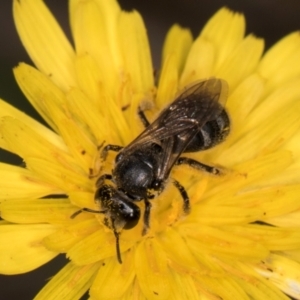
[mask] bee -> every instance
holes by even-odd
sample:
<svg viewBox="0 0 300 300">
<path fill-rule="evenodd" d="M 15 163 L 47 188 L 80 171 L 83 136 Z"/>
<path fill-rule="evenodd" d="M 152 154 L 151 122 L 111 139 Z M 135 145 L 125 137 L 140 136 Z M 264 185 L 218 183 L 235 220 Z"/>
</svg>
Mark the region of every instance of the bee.
<svg viewBox="0 0 300 300">
<path fill-rule="evenodd" d="M 164 190 L 169 178 L 173 166 L 186 164 L 196 169 L 218 175 L 220 171 L 215 167 L 206 165 L 191 158 L 180 156 L 185 153 L 202 151 L 211 148 L 225 140 L 230 130 L 230 121 L 224 106 L 227 96 L 228 86 L 225 80 L 214 78 L 195 82 L 185 88 L 173 102 L 165 108 L 153 122 L 149 123 L 143 111 L 139 107 L 138 114 L 146 129 L 126 147 L 108 144 L 101 150 L 101 158 L 104 162 L 110 151 L 118 152 L 115 159 L 114 166 L 111 174 L 102 174 L 96 182 L 95 202 L 100 206 L 100 211 L 84 208 L 72 215 L 73 218 L 82 211 L 105 214 L 105 224 L 113 230 L 116 240 L 116 250 L 118 262 L 122 264 L 119 242 L 119 236 L 122 229 L 130 229 L 136 226 L 140 218 L 141 212 L 136 202 L 144 200 L 145 209 L 143 219 L 143 235 L 145 235 L 150 225 L 151 201 Z M 190 210 L 190 204 L 189 197 L 184 187 L 175 179 L 170 180 L 178 190 L 183 200 L 183 212 L 187 214 Z"/>
</svg>

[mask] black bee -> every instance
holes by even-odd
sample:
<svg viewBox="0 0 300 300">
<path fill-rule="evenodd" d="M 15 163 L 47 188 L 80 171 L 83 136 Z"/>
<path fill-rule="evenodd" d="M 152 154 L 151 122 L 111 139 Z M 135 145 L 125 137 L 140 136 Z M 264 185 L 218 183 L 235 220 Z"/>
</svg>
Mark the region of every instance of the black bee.
<svg viewBox="0 0 300 300">
<path fill-rule="evenodd" d="M 209 78 L 211 79 L 196 82 L 186 87 L 176 99 L 160 113 L 156 120 L 150 124 L 142 110 L 138 109 L 138 114 L 146 129 L 126 147 L 115 145 L 106 145 L 101 152 L 101 159 L 105 160 L 109 151 L 119 152 L 115 159 L 115 164 L 112 174 L 104 174 L 97 180 L 97 190 L 95 194 L 95 200 L 100 206 L 100 211 L 84 208 L 73 215 L 72 218 L 82 211 L 105 214 L 105 224 L 113 229 L 116 239 L 116 248 L 118 261 L 122 263 L 119 245 L 119 231 L 123 229 L 130 229 L 136 226 L 140 218 L 140 208 L 134 203 L 143 200 L 145 205 L 143 234 L 146 234 L 149 224 L 152 199 L 163 191 L 168 180 L 171 171 L 174 165 L 187 164 L 193 168 L 215 174 L 220 172 L 217 168 L 209 166 L 190 158 L 181 157 L 181 153 L 196 152 L 208 149 L 222 142 L 229 135 L 230 123 L 229 118 L 224 108 L 228 89 L 227 83 L 223 79 Z M 183 186 L 177 181 L 172 178 L 172 182 L 183 198 L 183 212 L 188 213 L 190 209 L 189 197 Z M 112 184 L 104 183 L 109 180 Z"/>
</svg>

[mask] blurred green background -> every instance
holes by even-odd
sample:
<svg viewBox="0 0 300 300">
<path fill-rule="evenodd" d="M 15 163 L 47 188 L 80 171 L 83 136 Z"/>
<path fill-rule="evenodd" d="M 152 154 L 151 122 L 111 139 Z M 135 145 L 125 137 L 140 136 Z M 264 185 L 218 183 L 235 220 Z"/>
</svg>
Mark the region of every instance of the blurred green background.
<svg viewBox="0 0 300 300">
<path fill-rule="evenodd" d="M 160 61 L 161 47 L 167 31 L 172 24 L 177 23 L 192 30 L 195 37 L 208 19 L 221 7 L 226 6 L 230 9 L 244 13 L 247 21 L 247 33 L 253 33 L 257 36 L 265 38 L 267 48 L 285 35 L 296 30 L 300 30 L 300 0 L 294 0 L 192 0 L 156 0 L 152 1 L 130 0 L 120 0 L 119 2 L 124 9 L 129 10 L 136 9 L 143 15 L 148 31 L 155 69 L 159 69 Z M 17 35 L 12 16 L 12 1 L 5 0 L 0 3 L 0 39 L 1 43 L 0 52 L 0 97 L 37 119 L 41 120 L 37 114 L 28 103 L 20 91 L 14 80 L 12 68 L 20 62 L 31 62 Z M 32 299 L 39 289 L 67 262 L 62 254 L 50 263 L 30 273 L 12 276 L 0 276 L 0 299 Z M 70 38 L 70 33 L 68 21 L 68 0 L 46 0 L 45 1 L 59 21 L 66 33 Z M 2 150 L 0 160 L 16 164 L 21 164 L 21 159 Z"/>
</svg>

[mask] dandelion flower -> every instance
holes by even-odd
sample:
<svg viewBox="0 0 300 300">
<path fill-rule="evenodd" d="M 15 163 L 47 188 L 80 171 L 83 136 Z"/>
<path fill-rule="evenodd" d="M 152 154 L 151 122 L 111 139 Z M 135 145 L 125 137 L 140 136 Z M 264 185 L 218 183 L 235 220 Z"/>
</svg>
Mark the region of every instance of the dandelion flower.
<svg viewBox="0 0 300 300">
<path fill-rule="evenodd" d="M 222 8 L 210 19 L 194 41 L 190 31 L 175 25 L 170 29 L 164 45 L 161 70 L 157 86 L 154 80 L 150 52 L 145 28 L 139 12 L 123 12 L 114 0 L 69 0 L 70 18 L 74 47 L 70 44 L 54 18 L 41 0 L 14 0 L 14 16 L 19 35 L 36 67 L 22 63 L 13 70 L 18 84 L 30 102 L 49 125 L 49 129 L 1 100 L 0 147 L 22 157 L 27 167 L 12 166 L 4 163 L 0 165 L 1 179 L 0 273 L 5 274 L 18 274 L 28 272 L 46 263 L 60 253 L 65 253 L 70 262 L 53 277 L 37 295 L 35 299 L 79 299 L 88 289 L 91 299 L 287 299 L 287 295 L 300 300 L 300 149 L 299 145 L 300 111 L 300 33 L 290 33 L 264 54 L 264 41 L 252 35 L 245 36 L 245 21 L 243 15 Z M 153 201 L 149 233 L 142 237 L 142 220 L 133 229 L 121 231 L 120 244 L 123 263 L 117 263 L 115 247 L 116 241 L 112 230 L 103 224 L 103 215 L 84 212 L 74 218 L 69 217 L 81 208 L 100 209 L 94 201 L 95 183 L 100 174 L 113 168 L 114 154 L 110 155 L 103 165 L 99 157 L 99 147 L 104 143 L 125 146 L 142 131 L 143 127 L 137 116 L 137 107 L 142 104 L 151 107 L 146 113 L 150 120 L 187 85 L 197 80 L 211 77 L 221 78 L 228 82 L 229 92 L 226 107 L 231 119 L 231 132 L 225 142 L 209 150 L 191 154 L 191 158 L 222 168 L 224 176 L 214 176 L 182 166 L 174 167 L 171 175 L 185 187 L 191 201 L 191 212 L 185 217 L 182 211 L 182 200 L 177 190 L 171 184 Z M 143 211 L 143 203 L 138 203 Z"/>
</svg>

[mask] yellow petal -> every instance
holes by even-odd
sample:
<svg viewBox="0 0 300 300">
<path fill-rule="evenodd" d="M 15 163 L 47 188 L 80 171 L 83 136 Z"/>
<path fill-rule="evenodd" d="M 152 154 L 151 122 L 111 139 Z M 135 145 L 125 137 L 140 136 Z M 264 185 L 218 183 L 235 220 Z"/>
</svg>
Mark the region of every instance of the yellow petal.
<svg viewBox="0 0 300 300">
<path fill-rule="evenodd" d="M 180 264 L 183 268 L 187 268 L 187 269 L 196 271 L 199 267 L 199 265 L 188 248 L 186 243 L 183 238 L 177 231 L 171 227 L 167 228 L 166 232 L 162 233 L 158 237 L 159 242 L 164 249 L 167 254 L 176 264 Z M 174 247 L 175 244 L 178 247 Z"/>
<path fill-rule="evenodd" d="M 11 117 L 4 117 L 1 119 L 1 123 L 0 130 L 2 135 L 5 140 L 9 151 L 19 155 L 21 157 L 25 158 L 29 155 L 43 156 L 48 158 L 49 150 L 46 149 L 50 149 L 55 147 L 43 138 L 43 137 L 38 135 L 33 129 L 28 127 L 19 120 Z M 26 145 L 26 147 L 23 146 Z"/>
<path fill-rule="evenodd" d="M 176 24 L 170 28 L 167 34 L 163 47 L 162 60 L 162 65 L 164 65 L 166 60 L 170 55 L 174 55 L 174 59 L 173 66 L 180 75 L 186 60 L 187 55 L 192 45 L 193 38 L 191 33 L 189 29 L 183 28 Z M 163 77 L 163 74 L 160 75 Z"/>
<path fill-rule="evenodd" d="M 92 208 L 97 209 L 98 207 L 94 200 L 94 191 L 90 192 L 82 191 L 71 191 L 68 193 L 69 199 L 69 200 L 72 204 L 77 206 L 80 207 L 88 207 Z"/>
<path fill-rule="evenodd" d="M 168 274 L 169 271 L 167 263 L 167 259 L 164 252 L 160 246 L 155 239 L 144 239 L 138 246 L 135 253 L 135 267 L 139 285 L 141 289 L 145 295 L 147 299 L 168 299 L 170 292 L 172 279 Z"/>
<path fill-rule="evenodd" d="M 116 253 L 116 240 L 114 235 L 112 231 L 108 230 L 104 230 L 103 227 L 97 231 L 83 239 L 73 247 L 67 252 L 67 256 L 76 264 L 81 265 L 93 263 L 106 258 L 113 257 L 117 260 Z M 134 239 L 130 241 L 122 239 L 122 235 L 121 234 L 120 245 L 121 252 L 123 252 L 131 247 L 135 243 Z"/>
<path fill-rule="evenodd" d="M 115 144 L 120 138 L 129 137 L 129 131 L 128 125 L 120 106 L 116 102 L 102 80 L 100 70 L 93 60 L 92 57 L 87 54 L 76 58 L 76 71 L 78 75 L 79 85 L 86 96 L 87 103 L 82 104 L 86 106 L 91 102 L 92 107 L 96 108 L 95 112 L 100 115 L 99 120 L 95 122 L 95 125 L 104 127 L 105 134 L 103 136 L 103 140 L 106 135 L 109 141 L 114 141 Z M 105 122 L 101 123 L 101 115 L 103 116 Z M 113 118 L 108 119 L 107 115 L 115 116 Z"/>
<path fill-rule="evenodd" d="M 144 24 L 142 19 L 139 13 L 135 11 L 129 13 L 125 12 L 122 12 L 119 19 L 119 26 L 120 44 L 123 54 L 125 66 L 125 71 L 129 73 L 133 87 L 134 92 L 142 92 L 146 94 L 150 92 L 154 85 L 152 64 L 149 45 Z"/>
<path fill-rule="evenodd" d="M 268 155 L 260 156 L 248 161 L 243 162 L 235 166 L 234 168 L 237 173 L 229 173 L 227 179 L 217 185 L 212 183 L 208 187 L 205 193 L 205 198 L 207 197 L 211 203 L 209 204 L 222 205 L 228 201 L 232 205 L 233 201 L 237 200 L 236 196 L 243 192 L 249 191 L 261 188 L 266 187 L 265 183 L 271 178 L 277 174 L 281 174 L 293 163 L 292 153 L 288 151 L 278 151 Z M 233 204 L 238 207 L 240 202 L 239 200 Z M 273 164 L 275 160 L 277 164 Z M 222 197 L 218 196 L 222 193 Z"/>
<path fill-rule="evenodd" d="M 207 205 L 202 205 L 202 201 L 199 205 L 194 205 L 191 214 L 189 217 L 189 221 L 194 221 L 201 225 L 216 225 L 237 224 L 248 223 L 253 222 L 264 217 L 263 210 L 257 207 L 241 207 L 237 204 L 240 199 L 236 199 L 235 203 L 231 204 L 227 203 L 220 203 L 216 206 L 212 205 L 212 203 L 208 202 Z"/>
<path fill-rule="evenodd" d="M 174 54 L 170 54 L 164 61 L 159 82 L 159 84 L 155 101 L 156 101 L 157 106 L 160 108 L 165 106 L 169 101 L 173 99 L 177 91 L 178 81 L 178 71 L 176 67 L 176 57 Z"/>
<path fill-rule="evenodd" d="M 255 153 L 258 155 L 271 152 L 278 149 L 281 145 L 291 137 L 299 130 L 300 126 L 299 111 L 300 113 L 300 106 L 296 107 L 296 105 L 286 109 L 286 111 L 282 113 L 278 111 L 268 118 L 267 118 L 253 130 L 252 129 L 251 135 L 244 135 L 244 137 L 239 140 L 239 151 L 243 152 L 245 149 L 245 155 L 241 155 L 241 159 L 245 160 L 251 158 Z M 247 147 L 252 147 L 252 154 L 251 151 L 246 152 Z M 280 119 L 283 125 L 279 124 L 274 120 L 278 120 Z M 232 151 L 235 153 L 236 148 Z"/>
<path fill-rule="evenodd" d="M 68 89 L 76 84 L 76 80 L 74 76 L 74 52 L 71 45 L 56 21 L 45 5 L 42 0 L 34 0 L 24 1 L 14 0 L 13 4 L 13 8 L 15 23 L 22 42 L 34 63 L 43 73 L 50 77 L 53 82 L 63 90 L 67 90 Z"/>
<path fill-rule="evenodd" d="M 34 299 L 36 300 L 41 299 L 50 299 L 48 300 L 62 299 L 67 300 L 80 299 L 83 295 L 90 287 L 93 281 L 97 271 L 99 267 L 99 264 L 88 265 L 84 266 L 77 266 L 72 263 L 68 263 L 65 267 L 58 272 L 45 286 Z"/>
<path fill-rule="evenodd" d="M 257 269 L 258 272 L 265 277 L 272 283 L 282 290 L 284 292 L 290 296 L 296 299 L 300 299 L 300 264 L 281 255 L 271 254 L 268 258 L 263 261 Z"/>
<path fill-rule="evenodd" d="M 263 219 L 266 220 L 277 216 L 281 216 L 285 214 L 290 213 L 300 208 L 300 204 L 298 200 L 299 195 L 300 191 L 300 184 L 294 185 L 290 184 L 288 185 L 279 185 L 268 187 L 255 189 L 251 191 L 245 193 L 241 193 L 237 198 L 246 205 L 259 207 L 264 213 Z M 261 201 L 262 198 L 265 201 Z"/>
<path fill-rule="evenodd" d="M 217 228 L 206 226 L 197 226 L 189 224 L 183 225 L 177 230 L 184 236 L 191 251 L 197 257 L 203 255 L 203 253 L 207 253 L 215 255 L 217 257 L 228 259 L 254 260 L 261 259 L 267 256 L 269 252 L 267 247 L 257 241 L 234 234 L 225 233 L 221 228 Z"/>
<path fill-rule="evenodd" d="M 54 226 L 45 224 L 27 225 L 11 225 L 1 224 L 0 229 L 0 273 L 10 275 L 24 273 L 35 269 L 53 259 L 58 253 L 47 250 L 43 245 L 43 238 L 57 230 Z"/>
<path fill-rule="evenodd" d="M 300 253 L 298 249 L 296 250 L 292 250 L 281 252 L 283 256 L 284 256 L 293 260 L 299 263 L 300 263 Z"/>
<path fill-rule="evenodd" d="M 146 298 L 142 291 L 141 290 L 139 286 L 138 281 L 136 278 L 133 283 L 129 288 L 125 294 L 123 295 L 122 299 L 126 300 L 130 300 L 134 299 L 139 300 L 146 300 L 150 298 Z"/>
<path fill-rule="evenodd" d="M 255 271 L 252 265 L 246 265 L 242 263 L 237 262 L 237 269 L 238 274 L 242 274 L 245 276 L 241 278 L 237 278 L 237 281 L 243 288 L 247 293 L 251 299 L 266 300 L 264 299 L 289 300 L 289 298 L 278 289 L 274 284 L 258 275 Z"/>
<path fill-rule="evenodd" d="M 128 134 L 128 138 L 124 139 L 121 135 L 121 132 L 119 132 L 120 137 L 118 139 L 123 141 L 123 145 L 127 145 L 141 133 L 145 128 L 137 114 L 139 106 L 144 110 L 148 109 L 147 105 L 149 104 L 149 107 L 152 107 L 152 103 L 147 99 L 145 97 L 142 93 L 137 93 L 130 95 L 127 103 L 131 103 L 130 104 L 129 108 L 124 111 L 121 115 L 120 110 L 116 111 L 117 107 L 112 106 L 111 111 L 113 113 L 112 107 L 116 113 L 116 114 L 125 117 L 126 127 L 127 130 L 127 125 L 129 130 L 126 134 Z M 146 115 L 148 120 L 150 121 L 151 117 L 149 118 L 149 113 L 152 117 L 152 112 L 148 112 Z M 130 81 L 127 85 L 127 89 L 131 93 Z M 118 124 L 118 130 L 122 130 L 122 124 Z M 123 122 L 122 118 L 119 120 Z"/>
<path fill-rule="evenodd" d="M 266 94 L 279 86 L 283 85 L 296 78 L 299 77 L 300 73 L 299 57 L 300 55 L 300 39 L 299 32 L 295 32 L 288 35 L 275 44 L 265 55 L 260 63 L 258 68 L 259 74 L 267 80 L 267 90 Z"/>
<path fill-rule="evenodd" d="M 299 249 L 300 245 L 300 234 L 296 228 L 280 228 L 264 225 L 252 224 L 247 225 L 239 226 L 223 226 L 222 229 L 227 232 L 231 232 L 238 235 L 261 244 L 263 245 L 271 251 L 283 251 Z"/>
<path fill-rule="evenodd" d="M 282 216 L 297 210 L 300 208 L 298 198 L 300 186 L 299 184 L 290 185 L 260 186 L 255 187 L 253 186 L 245 187 L 232 195 L 226 195 L 226 199 L 219 199 L 219 202 L 217 196 L 209 198 L 205 201 L 201 201 L 195 205 L 191 217 L 196 220 L 202 213 L 204 220 L 200 221 L 209 224 L 209 218 L 212 218 L 213 224 L 225 224 L 231 220 L 233 224 L 235 219 L 236 223 L 242 222 L 249 223 L 259 219 L 260 220 L 267 220 L 272 219 L 277 216 Z M 225 211 L 223 218 L 220 213 L 223 209 Z M 250 212 L 248 216 L 244 211 Z M 220 223 L 217 222 L 220 217 Z M 260 200 L 264 198 L 264 202 Z M 235 211 L 236 216 L 233 215 Z"/>
<path fill-rule="evenodd" d="M 216 50 L 214 46 L 211 42 L 200 36 L 193 43 L 188 55 L 182 75 L 180 81 L 180 88 L 182 88 L 188 84 L 196 80 L 209 77 L 213 74 L 213 70 L 214 64 L 216 57 Z"/>
<path fill-rule="evenodd" d="M 205 26 L 202 30 L 200 35 L 202 39 L 206 40 L 213 44 L 214 49 L 216 49 L 215 58 L 216 60 L 214 64 L 216 70 L 221 64 L 225 61 L 227 57 L 232 51 L 242 40 L 244 36 L 245 28 L 245 20 L 243 15 L 238 13 L 234 13 L 226 8 L 222 8 L 207 22 Z"/>
<path fill-rule="evenodd" d="M 79 221 L 80 216 L 77 216 L 73 224 L 64 227 L 49 235 L 44 239 L 43 243 L 49 250 L 62 253 L 62 252 L 66 252 L 72 248 L 75 244 L 79 242 L 88 235 L 93 233 L 101 228 L 98 221 L 94 218 L 89 217 L 88 219 L 82 221 L 83 215 Z M 69 217 L 70 219 L 71 213 Z"/>
<path fill-rule="evenodd" d="M 108 140 L 108 136 L 113 136 L 112 131 L 107 125 L 107 119 L 100 111 L 96 104 L 90 101 L 89 101 L 88 97 L 79 89 L 75 88 L 68 92 L 66 96 L 67 98 L 67 104 L 68 108 L 79 121 L 83 127 L 85 123 L 85 129 L 89 131 L 94 138 L 95 142 L 99 147 L 104 140 Z"/>
<path fill-rule="evenodd" d="M 19 86 L 27 98 L 47 123 L 56 131 L 57 131 L 56 125 L 51 118 L 51 117 L 45 109 L 44 105 L 44 101 L 54 101 L 61 105 L 65 104 L 65 98 L 64 94 L 54 83 L 50 81 L 48 77 L 36 69 L 23 63 L 14 69 L 14 74 Z"/>
<path fill-rule="evenodd" d="M 35 157 L 42 158 L 46 160 L 55 164 L 59 161 L 63 165 L 67 166 L 67 167 L 72 170 L 80 171 L 77 164 L 72 157 L 65 152 L 57 148 L 53 145 L 47 140 L 32 129 L 28 127 L 20 121 L 16 119 L 9 117 L 3 117 L 1 121 L 0 131 L 3 137 L 6 141 L 9 151 L 17 154 L 22 157 L 26 161 L 28 157 Z M 88 170 L 85 171 L 88 173 Z"/>
<path fill-rule="evenodd" d="M 59 163 L 54 163 L 47 160 L 37 158 L 33 158 L 29 157 L 26 161 L 28 168 L 37 174 L 38 174 L 48 182 L 52 183 L 53 185 L 58 187 L 67 194 L 70 191 L 88 191 L 92 192 L 92 185 L 90 179 L 86 175 L 81 172 L 74 172 L 74 170 L 70 169 L 68 165 L 64 165 L 65 161 L 61 160 L 59 165 Z"/>
<path fill-rule="evenodd" d="M 45 101 L 44 106 L 49 114 L 53 116 L 53 120 L 57 127 L 60 134 L 63 138 L 71 153 L 74 159 L 83 170 L 87 170 L 93 167 L 93 162 L 95 153 L 97 153 L 97 147 L 93 142 L 91 137 L 88 131 L 84 130 L 85 127 L 78 123 L 75 117 L 64 107 L 62 107 L 54 102 L 49 102 Z"/>
<path fill-rule="evenodd" d="M 197 289 L 197 285 L 195 282 L 194 278 L 188 274 L 184 274 L 175 272 L 172 272 L 170 276 L 174 277 L 174 283 L 172 286 L 171 295 L 170 299 L 180 300 L 183 299 L 204 300 L 208 300 L 209 298 L 207 297 Z"/>
<path fill-rule="evenodd" d="M 12 106 L 6 102 L 5 102 L 0 99 L 0 117 L 7 116 L 20 120 L 29 127 L 40 135 L 44 137 L 53 144 L 57 147 L 62 150 L 66 150 L 66 147 L 61 137 L 43 125 L 22 112 Z M 1 148 L 8 150 L 8 147 L 4 139 L 0 138 L 0 144 Z"/>
<path fill-rule="evenodd" d="M 75 61 L 76 73 L 78 80 L 80 89 L 88 96 L 88 102 L 92 102 L 98 105 L 99 108 L 102 107 L 103 103 L 100 92 L 100 84 L 107 92 L 107 86 L 105 85 L 104 76 L 93 58 L 89 54 L 85 54 L 80 56 L 77 56 Z"/>
<path fill-rule="evenodd" d="M 256 74 L 252 74 L 244 79 L 236 88 L 231 90 L 231 93 L 226 104 L 226 109 L 228 110 L 229 116 L 233 117 L 230 136 L 226 139 L 226 147 L 228 147 L 233 143 L 237 142 L 239 135 L 239 129 L 245 126 L 245 119 L 250 115 L 253 110 L 259 103 L 262 99 L 262 96 L 264 92 L 264 81 L 261 77 Z"/>
<path fill-rule="evenodd" d="M 129 128 L 128 121 L 125 117 L 121 110 L 113 100 L 108 95 L 104 95 L 104 97 L 106 101 L 106 111 L 108 115 L 113 116 L 115 116 L 110 121 L 110 125 L 113 129 L 114 127 L 115 135 L 117 135 L 117 139 L 116 143 L 124 145 L 127 145 L 132 139 L 131 132 L 131 128 Z M 113 140 L 111 136 L 109 140 Z M 136 115 L 136 110 L 135 113 Z"/>
<path fill-rule="evenodd" d="M 77 54 L 80 56 L 87 54 L 91 57 L 99 71 L 101 82 L 107 89 L 110 95 L 115 95 L 121 69 L 123 65 L 122 48 L 118 36 L 118 30 L 117 23 L 120 13 L 120 9 L 116 1 L 82 1 L 74 0 L 70 2 L 71 27 L 73 32 Z"/>
<path fill-rule="evenodd" d="M 101 266 L 90 290 L 91 297 L 94 299 L 123 299 L 123 295 L 132 283 L 135 276 L 135 273 L 133 257 L 133 253 L 127 253 L 122 255 L 122 259 L 123 263 L 119 264 L 115 256 L 105 260 Z"/>
<path fill-rule="evenodd" d="M 99 10 L 101 11 L 103 19 L 104 19 L 105 29 L 101 29 L 104 31 L 102 32 L 108 32 L 106 31 L 112 32 L 111 37 L 112 38 L 114 38 L 113 34 L 114 33 L 113 26 L 114 18 L 116 18 L 117 17 L 120 10 L 120 7 L 117 1 L 114 0 L 110 1 L 106 1 L 96 0 L 92 2 L 95 2 L 97 5 Z M 77 7 L 80 6 L 82 1 L 80 0 L 70 0 L 69 3 L 70 21 L 72 30 L 74 30 L 76 19 L 76 10 L 80 8 Z"/>
<path fill-rule="evenodd" d="M 249 299 L 242 287 L 241 284 L 239 284 L 229 276 L 221 275 L 219 274 L 218 278 L 214 278 L 214 276 L 209 276 L 205 275 L 196 277 L 195 281 L 198 281 L 197 288 L 204 291 L 205 294 L 208 294 L 208 299 L 214 299 L 215 295 L 222 299 L 243 299 L 247 300 Z"/>
<path fill-rule="evenodd" d="M 262 99 L 262 103 L 257 103 L 260 104 L 256 106 L 251 115 L 247 121 L 244 126 L 244 130 L 252 130 L 257 124 L 261 124 L 267 117 L 274 118 L 274 115 L 279 112 L 291 108 L 294 110 L 298 109 L 299 105 L 300 89 L 299 91 L 300 79 L 296 77 L 294 80 L 278 86 L 275 90 L 275 87 L 270 95 Z M 281 100 L 284 99 L 284 101 Z"/>
<path fill-rule="evenodd" d="M 267 222 L 276 226 L 285 227 L 295 227 L 299 228 L 300 226 L 300 210 L 299 210 L 286 214 L 277 216 L 277 217 L 272 218 L 268 219 L 267 217 L 266 222 Z M 299 174 L 299 170 L 297 173 Z"/>
<path fill-rule="evenodd" d="M 35 200 L 19 199 L 18 200 L 12 199 L 7 201 L 3 201 L 0 205 L 1 217 L 6 220 L 14 223 L 25 224 L 41 223 L 64 224 L 70 222 L 70 216 L 74 210 L 74 206 L 70 204 L 69 199 L 48 198 L 46 199 L 39 199 Z"/>
<path fill-rule="evenodd" d="M 295 161 L 289 168 L 280 173 L 274 174 L 275 175 L 271 178 L 269 178 L 262 183 L 265 185 L 272 185 L 291 184 L 298 184 L 299 182 L 299 176 L 300 170 L 298 166 L 296 165 L 295 167 Z"/>
<path fill-rule="evenodd" d="M 235 88 L 239 82 L 254 71 L 258 64 L 264 49 L 264 41 L 253 36 L 249 35 L 238 45 L 235 48 L 226 58 L 226 59 L 219 67 L 214 70 L 214 74 L 218 77 L 226 79 L 231 90 Z"/>
<path fill-rule="evenodd" d="M 300 121 L 299 117 L 300 107 L 299 101 L 296 101 L 299 91 L 296 87 L 296 85 L 293 85 L 293 89 L 284 96 L 290 105 L 286 105 L 284 109 L 279 105 L 277 103 L 284 90 L 288 92 L 288 86 L 284 87 L 270 96 L 270 98 L 266 105 L 262 105 L 254 111 L 244 124 L 238 131 L 235 138 L 239 140 L 231 147 L 226 149 L 220 154 L 224 160 L 224 155 L 231 160 L 237 162 L 249 159 L 257 155 L 271 152 L 279 148 L 282 144 L 290 139 L 298 130 L 300 126 Z M 272 104 L 272 100 L 274 100 L 274 105 Z M 281 122 L 275 121 L 277 120 L 281 120 Z"/>
<path fill-rule="evenodd" d="M 0 182 L 0 198 L 1 200 L 30 198 L 47 196 L 46 195 L 58 193 L 59 191 L 55 186 L 51 186 L 50 184 L 43 181 L 37 175 L 26 169 L 14 166 L 8 164 L 0 163 L 0 177 L 2 178 Z"/>
</svg>

